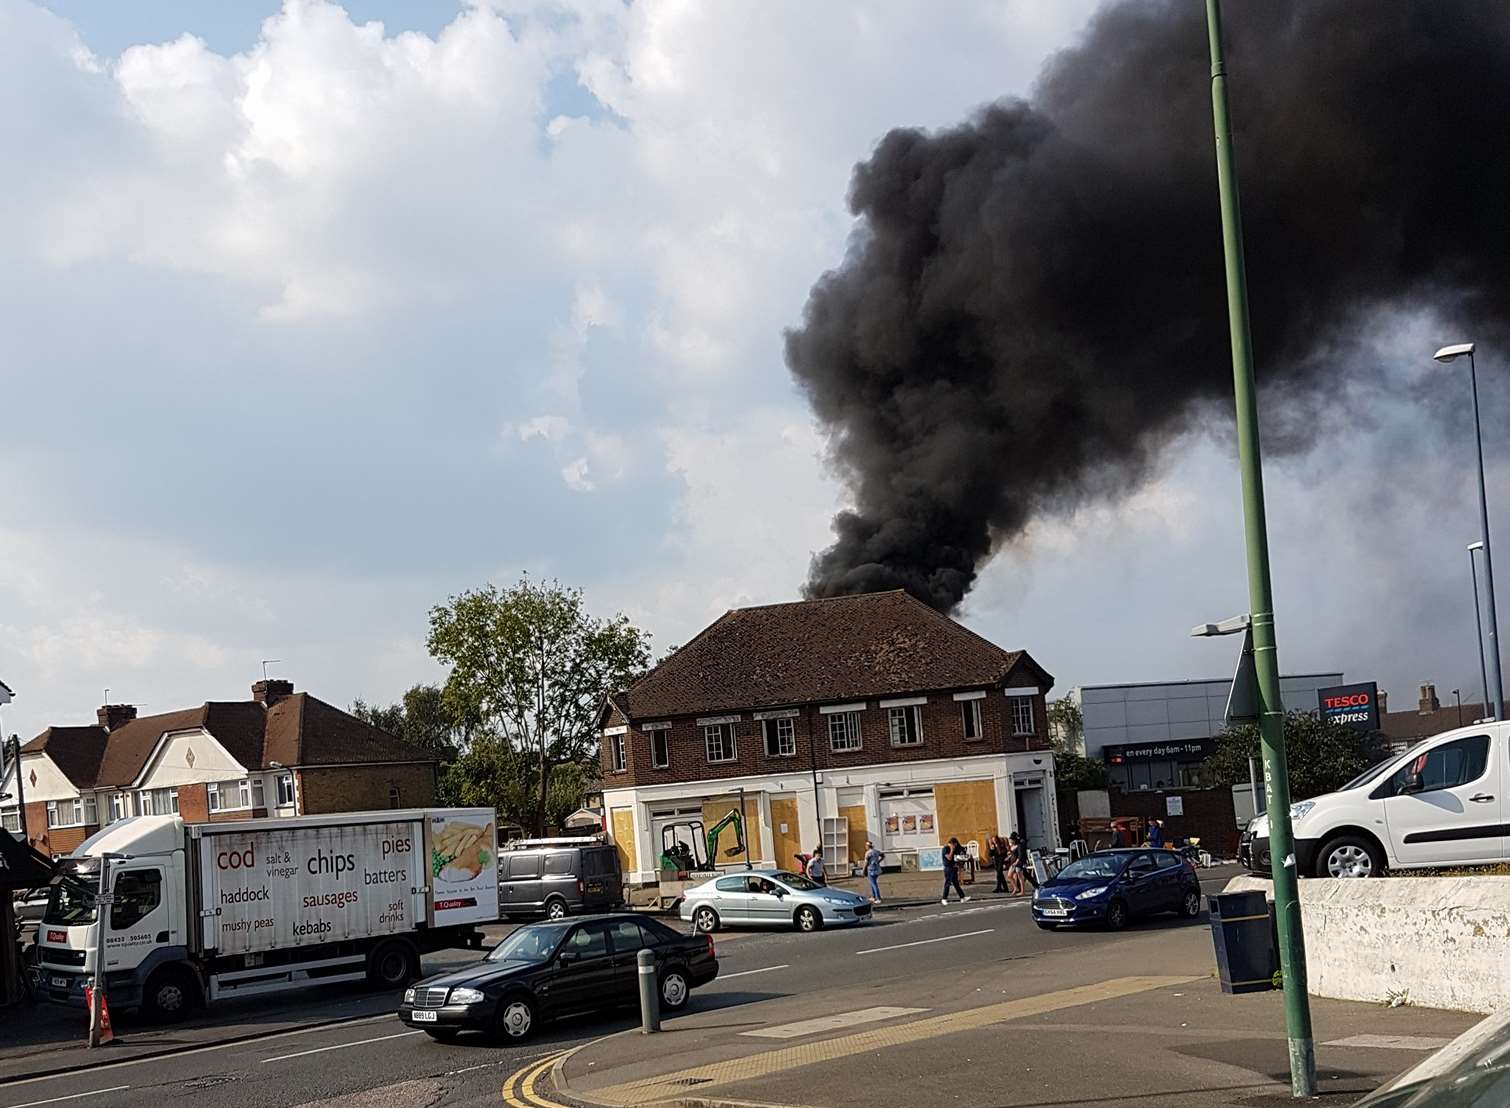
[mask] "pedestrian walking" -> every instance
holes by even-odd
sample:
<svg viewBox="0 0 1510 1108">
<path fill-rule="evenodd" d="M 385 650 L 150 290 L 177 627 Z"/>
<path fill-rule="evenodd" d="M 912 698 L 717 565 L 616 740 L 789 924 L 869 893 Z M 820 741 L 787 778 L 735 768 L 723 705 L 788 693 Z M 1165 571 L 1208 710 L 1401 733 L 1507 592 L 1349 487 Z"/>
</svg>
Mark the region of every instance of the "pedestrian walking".
<svg viewBox="0 0 1510 1108">
<path fill-rule="evenodd" d="M 965 857 L 965 849 L 956 838 L 951 837 L 943 848 L 944 886 L 941 903 L 947 905 L 949 892 L 951 885 L 964 903 L 970 899 L 963 891 L 959 880 L 958 865 Z"/>
<path fill-rule="evenodd" d="M 1012 896 L 1027 896 L 1026 879 L 1026 872 L 1028 861 L 1028 853 L 1026 845 L 1014 830 L 1009 837 L 1009 852 L 1008 885 Z"/>
<path fill-rule="evenodd" d="M 826 885 L 825 866 L 821 848 L 817 846 L 807 864 L 807 876 L 818 885 Z"/>
<path fill-rule="evenodd" d="M 1005 878 L 1005 869 L 1009 860 L 1009 849 L 1007 841 L 999 835 L 993 835 L 988 842 L 988 852 L 995 876 L 995 886 L 994 891 L 998 893 L 1005 893 L 1009 891 Z"/>
<path fill-rule="evenodd" d="M 1162 824 L 1158 819 L 1150 818 L 1147 833 L 1147 846 L 1156 849 L 1162 849 L 1164 845 L 1164 838 Z"/>
<path fill-rule="evenodd" d="M 869 882 L 872 904 L 880 904 L 882 899 L 879 888 L 878 881 L 885 855 L 877 849 L 872 841 L 867 841 L 863 864 L 865 872 Z"/>
</svg>

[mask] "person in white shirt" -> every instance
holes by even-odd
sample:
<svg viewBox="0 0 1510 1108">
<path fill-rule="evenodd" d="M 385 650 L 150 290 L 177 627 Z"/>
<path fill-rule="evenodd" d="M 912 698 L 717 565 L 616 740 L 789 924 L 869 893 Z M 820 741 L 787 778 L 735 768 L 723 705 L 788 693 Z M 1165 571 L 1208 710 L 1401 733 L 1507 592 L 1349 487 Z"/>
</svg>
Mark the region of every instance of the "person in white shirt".
<svg viewBox="0 0 1510 1108">
<path fill-rule="evenodd" d="M 807 877 L 819 885 L 826 885 L 825 868 L 821 847 L 817 847 L 814 851 L 807 865 Z"/>
</svg>

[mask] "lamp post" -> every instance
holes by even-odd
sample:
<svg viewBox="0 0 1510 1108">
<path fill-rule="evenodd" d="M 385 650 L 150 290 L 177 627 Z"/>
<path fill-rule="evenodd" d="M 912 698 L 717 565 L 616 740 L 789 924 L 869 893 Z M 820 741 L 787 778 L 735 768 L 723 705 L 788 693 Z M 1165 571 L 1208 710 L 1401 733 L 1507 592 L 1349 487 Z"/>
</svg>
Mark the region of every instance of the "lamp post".
<svg viewBox="0 0 1510 1108">
<path fill-rule="evenodd" d="M 129 861 L 132 855 L 106 852 L 100 855 L 100 870 L 96 895 L 95 948 L 89 1011 L 88 1044 L 90 1048 L 101 1046 L 103 1030 L 102 1012 L 105 1001 L 105 980 L 104 967 L 106 947 L 106 924 L 109 908 L 113 901 L 109 878 L 111 861 Z"/>
<path fill-rule="evenodd" d="M 1460 689 L 1453 689 L 1452 693 L 1455 697 L 1457 717 L 1457 725 L 1462 728 L 1463 724 L 1462 706 Z"/>
<path fill-rule="evenodd" d="M 1473 584 L 1475 618 L 1476 622 L 1476 639 L 1481 668 L 1481 675 L 1483 694 L 1483 710 L 1486 717 L 1494 713 L 1494 709 L 1490 705 L 1488 689 L 1487 665 L 1485 652 L 1478 584 L 1476 552 L 1484 547 L 1482 542 L 1475 542 L 1468 545 L 1467 549 L 1470 554 L 1470 565 Z"/>
<path fill-rule="evenodd" d="M 1294 1098 L 1311 1097 L 1315 1092 L 1315 1055 L 1307 992 L 1306 966 L 1290 811 L 1290 799 L 1267 536 L 1256 391 L 1249 323 L 1241 217 L 1228 102 L 1219 0 L 1206 0 L 1215 147 L 1224 249 L 1237 430 L 1245 524 L 1252 641 L 1268 812 L 1276 925 L 1282 973 L 1292 1091 Z"/>
<path fill-rule="evenodd" d="M 1487 674 L 1490 682 L 1487 695 L 1493 697 L 1488 710 L 1494 713 L 1493 718 L 1502 721 L 1505 717 L 1501 664 L 1497 633 L 1497 616 L 1495 600 L 1480 413 L 1476 380 L 1475 343 L 1462 343 L 1441 348 L 1433 355 L 1434 359 L 1445 364 L 1464 356 L 1468 358 L 1470 369 L 1470 382 L 1474 416 L 1478 469 L 1478 483 L 1481 523 L 1481 541 L 1485 568 L 1485 598 L 1488 610 L 1488 653 L 1492 662 Z"/>
</svg>

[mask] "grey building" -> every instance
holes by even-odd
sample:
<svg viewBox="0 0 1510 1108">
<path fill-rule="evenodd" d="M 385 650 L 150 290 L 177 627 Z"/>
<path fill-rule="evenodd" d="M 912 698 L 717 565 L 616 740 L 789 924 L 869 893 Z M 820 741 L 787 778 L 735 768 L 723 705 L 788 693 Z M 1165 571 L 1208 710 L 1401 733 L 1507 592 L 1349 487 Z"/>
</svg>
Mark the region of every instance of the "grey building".
<svg viewBox="0 0 1510 1108">
<path fill-rule="evenodd" d="M 1108 784 L 1127 792 L 1161 789 L 1201 787 L 1210 783 L 1201 778 L 1200 765 L 1215 748 L 1214 737 L 1224 729 L 1226 708 L 1232 684 L 1232 678 L 1083 686 L 1071 689 L 1067 696 L 1081 711 L 1083 722 L 1083 747 L 1087 757 L 1107 763 Z M 1342 672 L 1281 676 L 1281 696 L 1287 711 L 1317 711 L 1317 689 L 1343 684 Z"/>
</svg>

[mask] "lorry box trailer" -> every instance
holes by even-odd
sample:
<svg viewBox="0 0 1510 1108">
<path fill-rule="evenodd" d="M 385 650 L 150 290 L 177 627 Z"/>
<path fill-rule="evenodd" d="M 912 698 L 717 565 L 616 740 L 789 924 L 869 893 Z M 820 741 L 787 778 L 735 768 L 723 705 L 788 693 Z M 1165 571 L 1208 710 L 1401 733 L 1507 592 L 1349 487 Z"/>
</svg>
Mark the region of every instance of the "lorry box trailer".
<svg viewBox="0 0 1510 1108">
<path fill-rule="evenodd" d="M 448 947 L 482 946 L 481 926 L 499 919 L 495 818 L 492 809 L 416 809 L 190 824 L 174 816 L 143 816 L 120 821 L 96 833 L 60 864 L 37 936 L 36 969 L 38 993 L 49 1000 L 81 1005 L 102 937 L 107 998 L 115 1008 L 138 1008 L 158 1018 L 176 1018 L 199 1002 L 360 980 L 385 988 L 398 988 L 419 974 L 421 953 Z M 102 922 L 97 902 L 102 864 L 108 887 Z"/>
</svg>

